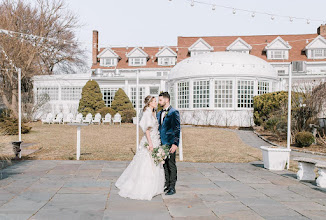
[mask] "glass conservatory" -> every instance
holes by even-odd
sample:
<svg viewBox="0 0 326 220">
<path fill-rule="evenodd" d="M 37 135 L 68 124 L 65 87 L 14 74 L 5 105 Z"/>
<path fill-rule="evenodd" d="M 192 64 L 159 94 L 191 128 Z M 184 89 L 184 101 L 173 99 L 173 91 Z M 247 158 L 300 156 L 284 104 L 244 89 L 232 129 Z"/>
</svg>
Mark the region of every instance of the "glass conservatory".
<svg viewBox="0 0 326 220">
<path fill-rule="evenodd" d="M 258 57 L 243 53 L 231 52 L 215 52 L 198 55 L 187 59 L 180 62 L 173 68 L 168 76 L 168 86 L 171 97 L 171 104 L 177 108 L 181 113 L 181 121 L 185 124 L 198 124 L 228 126 L 243 126 L 245 127 L 253 125 L 253 98 L 254 96 L 278 90 L 278 76 L 274 68 L 269 63 Z"/>
</svg>

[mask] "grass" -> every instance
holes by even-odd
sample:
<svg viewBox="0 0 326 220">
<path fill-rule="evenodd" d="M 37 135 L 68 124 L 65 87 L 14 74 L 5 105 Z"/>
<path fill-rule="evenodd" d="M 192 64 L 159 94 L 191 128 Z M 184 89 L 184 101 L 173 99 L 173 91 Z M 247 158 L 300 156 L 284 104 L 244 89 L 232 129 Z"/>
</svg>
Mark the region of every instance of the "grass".
<svg viewBox="0 0 326 220">
<path fill-rule="evenodd" d="M 260 134 L 261 136 L 274 143 L 280 146 L 287 147 L 287 142 L 286 137 L 281 138 L 277 135 L 276 134 L 271 132 L 272 131 L 264 130 L 264 129 L 260 127 L 261 128 L 256 129 L 256 132 Z M 297 147 L 293 142 L 291 145 L 291 149 L 294 149 L 302 151 L 309 151 L 313 152 L 326 153 L 326 145 L 321 143 L 315 144 L 310 145 L 312 146 L 306 147 Z"/>
<path fill-rule="evenodd" d="M 243 143 L 234 132 L 222 129 L 193 127 L 182 127 L 183 141 L 183 149 L 184 161 L 191 162 L 247 162 L 261 160 L 261 151 L 251 147 Z M 136 147 L 136 126 L 132 124 L 122 124 L 121 126 L 117 125 L 95 125 L 83 126 L 81 130 L 81 160 L 132 160 Z M 41 149 L 30 155 L 27 159 L 54 160 L 68 160 L 75 159 L 76 155 L 76 127 L 67 125 L 43 125 L 39 122 L 34 122 L 29 125 L 33 127 L 29 134 L 22 134 L 22 140 L 26 143 L 36 143 L 29 148 Z M 10 156 L 12 153 L 10 142 L 18 139 L 18 136 L 0 136 L 0 153 L 4 156 Z M 140 138 L 143 136 L 140 128 Z"/>
</svg>

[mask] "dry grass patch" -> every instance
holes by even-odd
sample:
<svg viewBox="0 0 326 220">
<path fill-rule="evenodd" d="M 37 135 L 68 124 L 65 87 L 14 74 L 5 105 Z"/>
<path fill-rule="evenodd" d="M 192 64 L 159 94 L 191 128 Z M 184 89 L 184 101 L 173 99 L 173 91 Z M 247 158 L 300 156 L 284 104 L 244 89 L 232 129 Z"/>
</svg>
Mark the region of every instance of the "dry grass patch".
<svg viewBox="0 0 326 220">
<path fill-rule="evenodd" d="M 193 127 L 182 127 L 183 135 L 183 145 L 184 161 L 193 162 L 247 162 L 261 160 L 261 151 L 251 147 L 243 143 L 234 132 L 222 129 Z M 132 124 L 122 124 L 121 126 L 117 125 L 97 125 L 83 126 L 81 130 L 81 160 L 132 160 L 136 147 L 136 126 Z M 64 160 L 75 159 L 76 155 L 76 127 L 67 125 L 42 125 L 40 122 L 30 123 L 33 128 L 29 134 L 22 135 L 22 140 L 26 143 L 37 143 L 30 148 L 36 148 L 40 150 L 30 156 L 30 159 L 62 159 Z M 1 136 L 0 145 L 7 145 L 10 141 L 18 140 L 18 136 Z M 140 130 L 140 139 L 143 133 Z M 6 152 L 3 149 L 2 153 Z"/>
<path fill-rule="evenodd" d="M 243 163 L 253 161 L 262 160 L 262 154 L 260 150 L 249 146 L 243 143 L 239 138 L 235 132 L 228 130 L 213 128 L 190 127 L 186 127 L 182 129 L 183 133 L 183 145 L 184 161 L 195 162 L 239 162 Z"/>
</svg>

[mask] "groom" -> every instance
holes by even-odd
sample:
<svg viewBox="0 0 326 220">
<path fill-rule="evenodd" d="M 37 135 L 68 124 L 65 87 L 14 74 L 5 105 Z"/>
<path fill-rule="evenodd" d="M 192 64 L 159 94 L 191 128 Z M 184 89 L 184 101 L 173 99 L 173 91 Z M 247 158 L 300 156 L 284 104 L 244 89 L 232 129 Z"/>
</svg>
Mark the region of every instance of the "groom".
<svg viewBox="0 0 326 220">
<path fill-rule="evenodd" d="M 161 140 L 162 145 L 166 145 L 170 146 L 170 157 L 165 160 L 164 168 L 165 174 L 165 189 L 166 195 L 172 195 L 176 193 L 175 187 L 177 179 L 176 154 L 176 150 L 179 145 L 180 133 L 180 118 L 179 111 L 171 107 L 170 102 L 170 96 L 168 92 L 162 92 L 159 96 L 159 105 L 164 108 L 159 112 L 158 111 L 157 117 L 159 125 L 159 129 Z"/>
</svg>

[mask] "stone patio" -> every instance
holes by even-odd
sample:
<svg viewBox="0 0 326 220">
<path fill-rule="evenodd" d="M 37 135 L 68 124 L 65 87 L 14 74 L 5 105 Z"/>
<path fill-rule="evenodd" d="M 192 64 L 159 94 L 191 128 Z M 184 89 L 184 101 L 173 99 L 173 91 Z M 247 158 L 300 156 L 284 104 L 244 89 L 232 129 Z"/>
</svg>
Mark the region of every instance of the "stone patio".
<svg viewBox="0 0 326 220">
<path fill-rule="evenodd" d="M 296 180 L 294 174 L 287 171 L 279 172 L 271 172 L 263 169 L 260 162 L 248 164 L 210 163 L 193 163 L 181 162 L 177 163 L 178 169 L 177 195 L 169 196 L 161 195 L 157 196 L 150 201 L 139 201 L 122 198 L 118 195 L 118 191 L 114 184 L 117 179 L 129 162 L 105 161 L 23 161 L 0 171 L 0 219 L 220 219 L 325 219 L 326 213 L 326 191 L 321 190 L 311 183 L 302 183 Z"/>
</svg>

